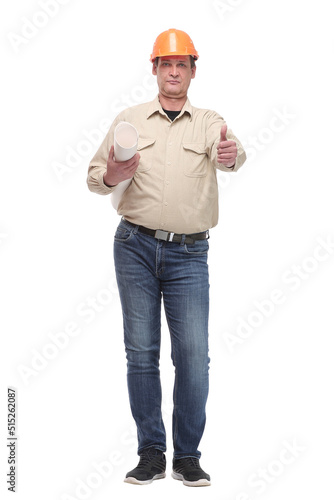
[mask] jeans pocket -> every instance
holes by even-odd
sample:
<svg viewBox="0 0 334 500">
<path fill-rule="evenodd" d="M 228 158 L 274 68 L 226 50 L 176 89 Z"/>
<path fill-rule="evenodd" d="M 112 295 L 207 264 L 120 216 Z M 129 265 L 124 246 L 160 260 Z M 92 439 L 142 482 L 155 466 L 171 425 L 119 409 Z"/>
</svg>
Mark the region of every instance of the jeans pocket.
<svg viewBox="0 0 334 500">
<path fill-rule="evenodd" d="M 130 228 L 130 227 L 126 225 L 121 221 L 118 226 L 115 233 L 114 238 L 115 241 L 121 242 L 125 242 L 129 241 L 132 237 L 133 236 L 134 228 Z"/>
<path fill-rule="evenodd" d="M 198 255 L 203 255 L 208 253 L 209 247 L 209 243 L 207 239 L 205 240 L 197 240 L 192 244 L 185 244 L 184 247 L 185 253 L 189 254 Z"/>
</svg>

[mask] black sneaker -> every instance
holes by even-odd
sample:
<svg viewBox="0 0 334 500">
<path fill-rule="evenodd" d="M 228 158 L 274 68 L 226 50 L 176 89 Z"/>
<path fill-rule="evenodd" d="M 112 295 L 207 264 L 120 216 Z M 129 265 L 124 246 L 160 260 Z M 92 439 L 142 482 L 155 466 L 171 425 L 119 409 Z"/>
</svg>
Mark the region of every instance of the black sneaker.
<svg viewBox="0 0 334 500">
<path fill-rule="evenodd" d="M 125 482 L 133 484 L 137 484 L 141 485 L 153 483 L 151 482 L 156 479 L 160 479 L 166 477 L 165 471 L 166 469 L 166 459 L 165 454 L 161 451 L 154 448 L 149 448 L 140 453 L 140 460 L 136 468 L 126 474 Z"/>
<path fill-rule="evenodd" d="M 173 459 L 173 468 L 172 477 L 178 480 L 182 480 L 184 485 L 189 486 L 211 486 L 210 476 L 201 469 L 198 458 L 188 457 L 179 459 Z"/>
</svg>

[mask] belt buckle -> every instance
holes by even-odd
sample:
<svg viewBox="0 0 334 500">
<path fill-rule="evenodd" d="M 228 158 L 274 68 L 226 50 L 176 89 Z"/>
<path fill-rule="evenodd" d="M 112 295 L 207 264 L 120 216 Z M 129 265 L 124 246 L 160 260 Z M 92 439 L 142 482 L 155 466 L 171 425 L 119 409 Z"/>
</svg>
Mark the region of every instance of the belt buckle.
<svg viewBox="0 0 334 500">
<path fill-rule="evenodd" d="M 154 237 L 162 240 L 167 241 L 169 232 L 165 231 L 159 229 L 155 231 L 155 233 Z"/>
</svg>

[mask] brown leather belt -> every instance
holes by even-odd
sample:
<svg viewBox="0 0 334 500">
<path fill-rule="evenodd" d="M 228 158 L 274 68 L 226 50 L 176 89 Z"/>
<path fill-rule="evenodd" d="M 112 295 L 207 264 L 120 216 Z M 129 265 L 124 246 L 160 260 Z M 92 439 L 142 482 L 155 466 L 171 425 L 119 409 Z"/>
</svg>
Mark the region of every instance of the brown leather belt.
<svg viewBox="0 0 334 500">
<path fill-rule="evenodd" d="M 197 240 L 205 240 L 209 238 L 209 230 L 203 232 L 197 233 L 188 234 L 184 235 L 166 231 L 160 230 L 161 229 L 155 230 L 151 229 L 138 225 L 138 231 L 142 233 L 153 237 L 157 239 L 169 242 L 175 242 L 179 243 L 182 241 L 182 237 L 185 236 L 184 243 L 189 244 L 193 244 Z M 124 221 L 134 227 L 137 227 L 137 225 L 130 222 L 123 217 Z"/>
</svg>

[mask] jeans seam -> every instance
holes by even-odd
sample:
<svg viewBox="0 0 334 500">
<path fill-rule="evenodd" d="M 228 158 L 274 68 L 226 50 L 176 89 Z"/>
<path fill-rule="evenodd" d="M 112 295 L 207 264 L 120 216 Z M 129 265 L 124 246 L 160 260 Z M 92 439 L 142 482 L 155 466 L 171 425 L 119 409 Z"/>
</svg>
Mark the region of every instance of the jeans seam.
<svg viewBox="0 0 334 500">
<path fill-rule="evenodd" d="M 165 253 L 166 243 L 163 243 L 161 249 L 161 274 L 163 274 L 165 267 Z"/>
</svg>

